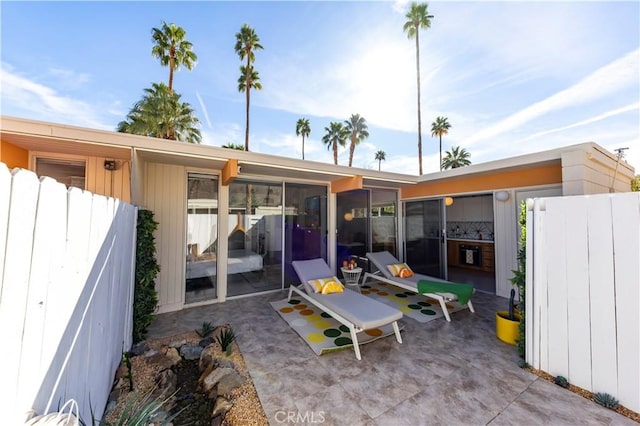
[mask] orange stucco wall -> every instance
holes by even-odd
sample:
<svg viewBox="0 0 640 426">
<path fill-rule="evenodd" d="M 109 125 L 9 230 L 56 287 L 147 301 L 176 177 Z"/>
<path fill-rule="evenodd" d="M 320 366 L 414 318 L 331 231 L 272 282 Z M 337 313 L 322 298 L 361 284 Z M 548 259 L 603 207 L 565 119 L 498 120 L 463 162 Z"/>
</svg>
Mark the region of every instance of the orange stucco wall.
<svg viewBox="0 0 640 426">
<path fill-rule="evenodd" d="M 10 168 L 22 168 L 27 169 L 29 164 L 29 151 L 15 146 L 6 142 L 0 141 L 0 161 L 6 164 Z"/>
<path fill-rule="evenodd" d="M 562 183 L 562 167 L 560 163 L 556 165 L 550 165 L 521 170 L 506 172 L 500 172 L 477 176 L 454 178 L 423 183 L 411 186 L 401 188 L 401 198 L 404 199 L 442 195 L 448 195 L 460 193 L 480 191 L 488 191 L 499 189 L 512 188 Z"/>
</svg>

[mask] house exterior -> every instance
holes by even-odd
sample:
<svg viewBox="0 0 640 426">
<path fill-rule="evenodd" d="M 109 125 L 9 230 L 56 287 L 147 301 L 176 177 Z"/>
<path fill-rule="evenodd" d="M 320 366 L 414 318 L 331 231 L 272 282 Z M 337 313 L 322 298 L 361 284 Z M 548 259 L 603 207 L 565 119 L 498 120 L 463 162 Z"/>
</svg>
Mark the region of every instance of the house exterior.
<svg viewBox="0 0 640 426">
<path fill-rule="evenodd" d="M 208 146 L 193 145 L 133 135 L 0 116 L 0 160 L 10 168 L 23 168 L 102 195 L 112 196 L 153 211 L 159 225 L 156 236 L 160 273 L 156 281 L 160 313 L 284 288 L 297 282 L 291 261 L 322 256 L 339 276 L 342 262 L 353 257 L 367 269 L 365 254 L 369 251 L 387 250 L 420 272 L 457 281 L 472 282 L 479 289 L 507 297 L 512 286 L 509 279 L 517 267 L 518 207 L 525 198 L 629 191 L 635 171 L 629 164 L 592 142 L 419 176 L 390 173 Z"/>
</svg>

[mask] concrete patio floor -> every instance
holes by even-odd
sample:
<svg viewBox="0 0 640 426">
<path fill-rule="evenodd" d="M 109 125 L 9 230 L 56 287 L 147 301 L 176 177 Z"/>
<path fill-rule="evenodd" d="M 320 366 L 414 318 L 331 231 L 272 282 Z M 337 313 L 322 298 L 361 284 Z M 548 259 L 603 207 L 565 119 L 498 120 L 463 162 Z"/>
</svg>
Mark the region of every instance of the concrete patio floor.
<svg viewBox="0 0 640 426">
<path fill-rule="evenodd" d="M 270 424 L 385 425 L 638 425 L 631 420 L 519 368 L 515 349 L 495 338 L 495 311 L 506 308 L 507 299 L 477 292 L 473 299 L 476 314 L 464 310 L 452 314 L 452 322 L 448 323 L 442 318 L 422 324 L 405 316 L 401 322 L 403 344 L 398 344 L 392 336 L 361 346 L 362 361 L 356 360 L 353 349 L 317 356 L 274 310 L 268 302 L 286 298 L 286 292 L 274 293 L 231 300 L 224 303 L 186 309 L 182 311 L 158 315 L 149 330 L 149 338 L 164 337 L 200 328 L 204 320 L 215 324 L 231 323 L 237 336 L 237 340 Z"/>
</svg>

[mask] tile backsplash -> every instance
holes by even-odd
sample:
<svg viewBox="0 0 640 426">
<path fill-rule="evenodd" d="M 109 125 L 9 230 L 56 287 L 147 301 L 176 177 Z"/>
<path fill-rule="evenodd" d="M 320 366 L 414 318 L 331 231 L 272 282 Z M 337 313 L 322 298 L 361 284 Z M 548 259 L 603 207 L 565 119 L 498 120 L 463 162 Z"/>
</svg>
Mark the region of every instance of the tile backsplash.
<svg viewBox="0 0 640 426">
<path fill-rule="evenodd" d="M 494 226 L 493 222 L 457 222 L 447 222 L 447 234 L 448 238 L 460 238 L 476 240 L 487 240 L 494 241 Z"/>
</svg>

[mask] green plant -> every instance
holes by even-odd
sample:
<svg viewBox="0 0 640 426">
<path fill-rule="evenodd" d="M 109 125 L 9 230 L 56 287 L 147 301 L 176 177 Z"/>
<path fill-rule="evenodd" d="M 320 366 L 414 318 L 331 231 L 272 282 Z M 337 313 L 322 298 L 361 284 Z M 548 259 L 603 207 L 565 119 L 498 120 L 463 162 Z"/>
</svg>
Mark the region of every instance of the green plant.
<svg viewBox="0 0 640 426">
<path fill-rule="evenodd" d="M 128 352 L 124 352 L 122 357 L 122 361 L 123 361 L 127 369 L 127 372 L 125 376 L 125 379 L 127 379 L 129 384 L 129 392 L 133 391 L 133 384 L 132 371 L 130 358 Z"/>
<path fill-rule="evenodd" d="M 133 316 L 133 342 L 136 343 L 144 339 L 148 328 L 154 317 L 158 302 L 157 292 L 155 288 L 155 279 L 160 269 L 156 259 L 156 250 L 155 239 L 153 234 L 159 224 L 153 218 L 153 212 L 142 209 L 138 211 L 137 228 L 137 236 L 134 297 Z"/>
<path fill-rule="evenodd" d="M 196 329 L 195 332 L 201 337 L 205 337 L 209 335 L 214 331 L 214 327 L 212 326 L 211 322 L 203 322 L 202 326 L 200 329 Z"/>
<path fill-rule="evenodd" d="M 606 408 L 614 410 L 619 406 L 619 402 L 616 398 L 611 395 L 607 393 L 596 393 L 594 396 L 594 401 L 600 405 Z"/>
<path fill-rule="evenodd" d="M 104 426 L 145 426 L 151 424 L 166 426 L 173 424 L 172 422 L 183 410 L 171 415 L 159 422 L 155 418 L 162 408 L 169 400 L 175 396 L 176 392 L 164 399 L 160 396 L 153 397 L 154 388 L 150 391 L 142 396 L 135 394 L 130 398 L 120 414 L 113 423 L 108 423 L 104 421 L 99 423 Z"/>
<path fill-rule="evenodd" d="M 554 379 L 554 383 L 559 386 L 564 388 L 568 388 L 569 387 L 569 383 L 567 379 L 565 377 L 561 376 L 556 376 Z"/>
<path fill-rule="evenodd" d="M 525 360 L 526 337 L 525 332 L 525 318 L 526 314 L 525 309 L 526 283 L 526 203 L 524 200 L 520 206 L 519 218 L 520 232 L 520 242 L 517 255 L 518 265 L 518 270 L 512 270 L 513 276 L 509 281 L 519 289 L 519 301 L 518 308 L 520 313 L 519 336 L 516 345 L 519 356 Z"/>
<path fill-rule="evenodd" d="M 231 328 L 225 328 L 219 334 L 216 339 L 220 345 L 223 351 L 225 351 L 229 356 L 231 353 L 231 344 L 235 339 L 235 334 Z"/>
</svg>

